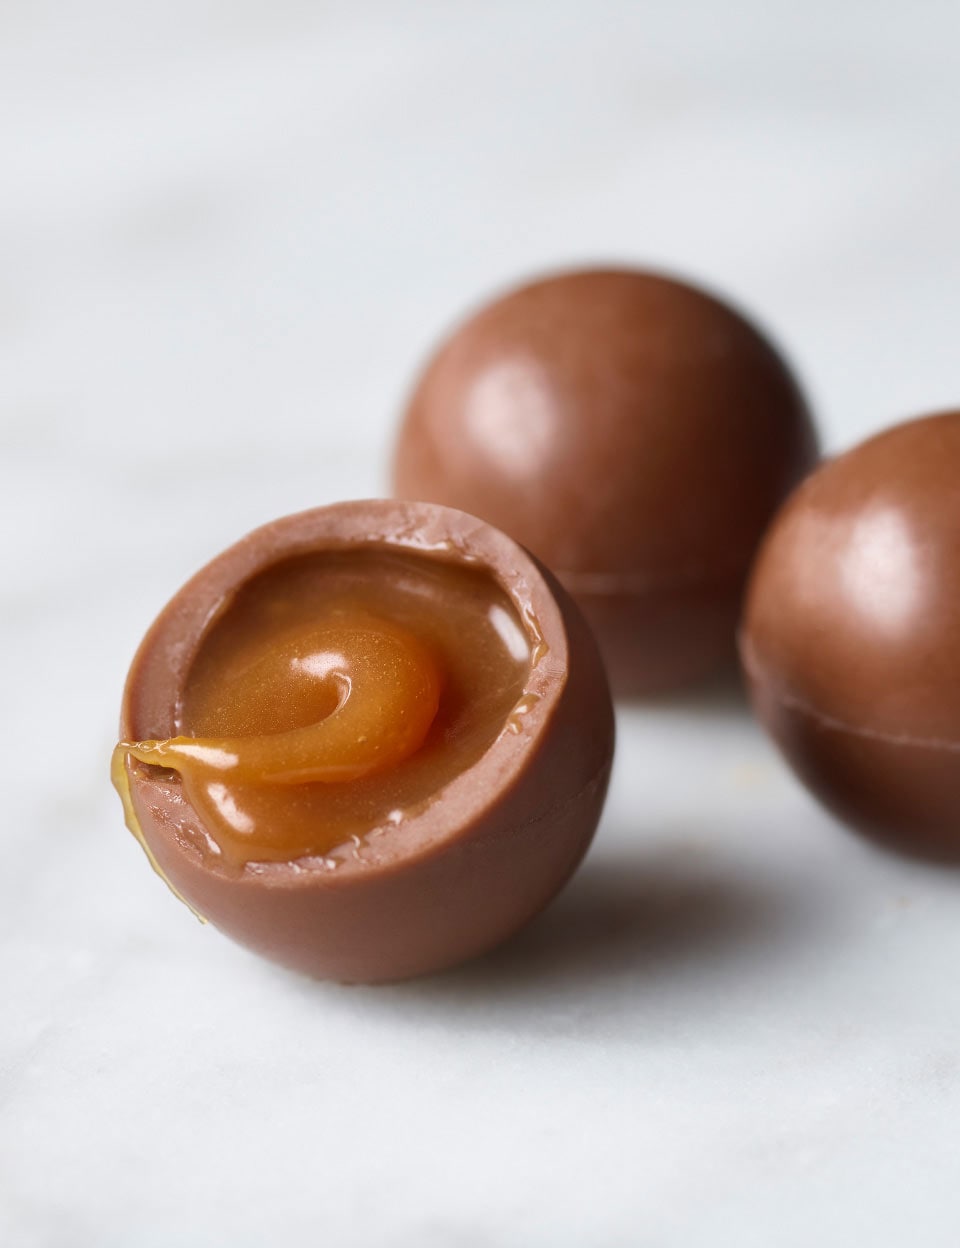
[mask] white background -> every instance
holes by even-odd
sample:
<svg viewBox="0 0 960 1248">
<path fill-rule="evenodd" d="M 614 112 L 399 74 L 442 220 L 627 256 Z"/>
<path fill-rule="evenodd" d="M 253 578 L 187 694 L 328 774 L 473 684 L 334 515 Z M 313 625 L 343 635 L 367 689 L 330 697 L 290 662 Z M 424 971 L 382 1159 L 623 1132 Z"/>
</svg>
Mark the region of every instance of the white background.
<svg viewBox="0 0 960 1248">
<path fill-rule="evenodd" d="M 517 941 L 483 962 L 426 982 L 376 989 L 313 985 L 255 960 L 176 906 L 127 834 L 106 777 L 123 676 L 138 639 L 160 606 L 196 567 L 257 523 L 310 505 L 384 492 L 389 441 L 412 370 L 450 318 L 502 283 L 548 266 L 595 259 L 647 263 L 689 274 L 735 296 L 784 342 L 807 385 L 831 450 L 897 418 L 960 401 L 960 11 L 954 3 L 397 3 L 7 3 L 0 9 L 0 356 L 3 780 L 0 832 L 0 1242 L 13 1248 L 150 1248 L 170 1245 L 651 1246 L 944 1245 L 960 1243 L 960 880 L 883 856 L 843 833 L 799 790 L 731 693 L 719 689 L 621 714 L 618 770 L 594 852 L 564 896 Z"/>
</svg>

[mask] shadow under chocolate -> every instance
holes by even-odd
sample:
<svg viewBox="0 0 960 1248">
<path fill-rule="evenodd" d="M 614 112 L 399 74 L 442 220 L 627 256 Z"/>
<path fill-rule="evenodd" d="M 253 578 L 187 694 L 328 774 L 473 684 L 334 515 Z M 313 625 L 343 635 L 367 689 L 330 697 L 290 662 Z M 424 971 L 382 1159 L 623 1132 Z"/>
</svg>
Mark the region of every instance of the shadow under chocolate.
<svg viewBox="0 0 960 1248">
<path fill-rule="evenodd" d="M 730 661 L 706 677 L 673 690 L 618 699 L 618 707 L 625 711 L 689 711 L 694 713 L 720 716 L 733 714 L 748 718 L 752 713 L 744 681 L 738 661 L 732 656 Z"/>
<path fill-rule="evenodd" d="M 411 1004 L 421 1021 L 436 1023 L 441 1015 L 458 1027 L 515 1026 L 520 1032 L 556 1033 L 559 1017 L 575 1010 L 581 1019 L 589 1014 L 602 1029 L 604 1018 L 634 996 L 641 1004 L 647 991 L 660 990 L 672 979 L 684 980 L 685 990 L 753 964 L 790 977 L 790 960 L 805 946 L 798 935 L 811 925 L 810 910 L 786 877 L 744 878 L 728 858 L 686 848 L 660 848 L 605 853 L 588 860 L 558 899 L 520 932 L 493 951 L 453 969 L 421 979 L 350 989 L 363 997 L 363 1011 L 394 1016 L 399 1006 L 408 1017 Z M 299 979 L 300 987 L 326 994 L 342 987 Z M 797 959 L 796 974 L 807 973 L 806 956 Z M 823 895 L 816 900 L 818 922 L 823 914 Z"/>
<path fill-rule="evenodd" d="M 778 888 L 704 870 L 703 860 L 686 863 L 681 859 L 621 855 L 586 864 L 561 898 L 507 944 L 470 964 L 422 982 L 423 991 L 456 991 L 480 988 L 493 995 L 527 994 L 532 986 L 539 992 L 580 994 L 616 979 L 648 981 L 678 972 L 684 964 L 716 965 L 758 946 L 766 950 L 790 927 L 792 902 Z"/>
</svg>

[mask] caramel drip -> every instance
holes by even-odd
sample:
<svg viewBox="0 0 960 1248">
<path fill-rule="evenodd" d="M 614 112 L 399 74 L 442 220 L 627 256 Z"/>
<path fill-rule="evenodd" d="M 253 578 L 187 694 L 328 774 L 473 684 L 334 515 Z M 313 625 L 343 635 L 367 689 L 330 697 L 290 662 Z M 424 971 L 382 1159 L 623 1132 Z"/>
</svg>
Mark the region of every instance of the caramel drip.
<svg viewBox="0 0 960 1248">
<path fill-rule="evenodd" d="M 111 759 L 111 781 L 121 799 L 126 827 L 139 843 L 155 873 L 161 878 L 176 898 L 190 910 L 200 922 L 205 924 L 207 920 L 175 887 L 160 866 L 145 837 L 133 803 L 128 765 L 129 751 L 122 741 L 115 747 Z"/>
</svg>

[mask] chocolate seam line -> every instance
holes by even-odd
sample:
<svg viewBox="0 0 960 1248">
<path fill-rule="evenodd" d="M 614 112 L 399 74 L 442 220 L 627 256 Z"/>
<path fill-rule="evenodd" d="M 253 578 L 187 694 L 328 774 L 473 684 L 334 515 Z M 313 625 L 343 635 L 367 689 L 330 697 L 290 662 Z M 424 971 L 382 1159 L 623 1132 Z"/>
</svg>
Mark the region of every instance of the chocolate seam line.
<svg viewBox="0 0 960 1248">
<path fill-rule="evenodd" d="M 725 584 L 729 578 L 746 577 L 750 564 L 737 562 L 709 571 L 703 566 L 675 570 L 671 573 L 658 574 L 636 573 L 608 573 L 555 569 L 555 575 L 569 591 L 575 594 L 603 596 L 628 594 L 638 596 L 653 594 L 663 589 L 719 586 Z"/>
<path fill-rule="evenodd" d="M 823 728 L 883 744 L 937 752 L 960 754 L 960 742 L 949 738 L 928 737 L 888 732 L 854 724 L 821 711 L 804 698 L 778 689 L 773 695 L 778 703 L 788 710 L 800 712 Z M 755 681 L 770 680 L 752 647 L 741 636 L 740 643 L 741 660 L 749 677 Z"/>
</svg>

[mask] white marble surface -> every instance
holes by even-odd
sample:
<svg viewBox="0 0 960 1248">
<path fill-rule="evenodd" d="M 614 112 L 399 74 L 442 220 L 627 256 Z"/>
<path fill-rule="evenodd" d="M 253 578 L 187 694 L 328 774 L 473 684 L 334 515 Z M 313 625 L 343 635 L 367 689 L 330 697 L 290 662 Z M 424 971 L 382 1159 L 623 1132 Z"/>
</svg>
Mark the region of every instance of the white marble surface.
<svg viewBox="0 0 960 1248">
<path fill-rule="evenodd" d="M 960 1239 L 960 882 L 952 875 L 882 857 L 840 832 L 796 785 L 733 699 L 718 691 L 622 715 L 619 764 L 599 839 L 580 875 L 550 911 L 501 954 L 432 981 L 378 990 L 311 985 L 256 961 L 175 906 L 125 832 L 106 775 L 123 673 L 142 631 L 168 596 L 202 561 L 258 522 L 313 504 L 383 491 L 389 431 L 413 365 L 451 315 L 493 286 L 542 266 L 590 258 L 626 259 L 684 270 L 736 295 L 790 346 L 834 448 L 902 415 L 960 401 L 959 11 L 954 3 L 456 3 L 7 3 L 0 10 L 0 373 L 4 805 L 0 833 L 0 1243 L 16 1248 L 243 1248 L 247 1245 L 804 1247 L 861 1244 L 955 1248 Z"/>
</svg>

